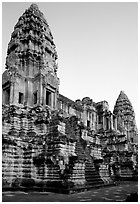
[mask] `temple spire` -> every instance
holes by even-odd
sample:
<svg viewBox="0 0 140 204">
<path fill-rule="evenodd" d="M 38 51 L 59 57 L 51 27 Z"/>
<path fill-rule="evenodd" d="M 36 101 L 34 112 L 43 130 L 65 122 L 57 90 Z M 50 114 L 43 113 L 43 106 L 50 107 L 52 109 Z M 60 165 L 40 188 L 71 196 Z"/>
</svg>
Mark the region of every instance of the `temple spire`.
<svg viewBox="0 0 140 204">
<path fill-rule="evenodd" d="M 7 72 L 3 73 L 3 78 L 9 80 L 10 91 L 8 90 L 5 95 L 8 93 L 10 99 L 10 103 L 19 106 L 24 105 L 30 107 L 37 105 L 49 105 L 52 109 L 56 108 L 58 91 L 59 80 L 57 77 L 57 55 L 56 48 L 51 31 L 47 22 L 42 12 L 41 12 L 36 4 L 31 4 L 31 6 L 27 9 L 25 11 L 18 21 L 11 36 L 11 39 L 8 45 L 6 62 L 6 66 Z M 20 88 L 17 91 L 17 85 Z M 4 80 L 5 85 L 6 87 L 6 80 Z"/>
<path fill-rule="evenodd" d="M 42 69 L 46 68 L 51 70 L 56 73 L 57 71 L 57 54 L 54 43 L 52 34 L 48 24 L 44 17 L 43 13 L 41 12 L 36 4 L 31 4 L 31 5 L 23 14 L 19 19 L 17 23 L 14 28 L 14 30 L 11 36 L 11 39 L 8 45 L 7 55 L 6 62 L 6 68 L 9 69 L 12 67 L 16 67 L 19 71 L 24 69 L 25 74 L 29 73 L 28 68 L 29 63 L 30 65 L 30 69 L 33 69 L 33 63 L 35 68 L 36 66 L 36 71 Z M 26 58 L 26 63 L 25 61 Z"/>
<path fill-rule="evenodd" d="M 34 4 L 31 4 L 30 8 L 37 10 L 39 10 L 39 8 L 37 4 L 33 3 Z"/>
<path fill-rule="evenodd" d="M 125 93 L 123 92 L 125 91 L 121 91 L 116 101 L 116 104 L 115 104 L 113 113 L 117 116 L 118 120 L 118 127 L 120 127 L 126 130 L 129 142 L 130 141 L 137 142 L 137 128 L 135 119 L 135 115 L 133 107 L 129 99 Z"/>
</svg>

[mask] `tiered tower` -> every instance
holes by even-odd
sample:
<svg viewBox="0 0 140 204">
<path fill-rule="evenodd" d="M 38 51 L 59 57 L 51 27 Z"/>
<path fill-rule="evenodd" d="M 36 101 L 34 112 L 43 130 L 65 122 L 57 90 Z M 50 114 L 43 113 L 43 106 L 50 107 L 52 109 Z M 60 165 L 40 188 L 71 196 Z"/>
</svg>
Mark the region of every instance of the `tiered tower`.
<svg viewBox="0 0 140 204">
<path fill-rule="evenodd" d="M 52 109 L 57 109 L 57 104 L 58 90 L 59 80 L 57 77 L 57 54 L 55 49 L 55 45 L 53 39 L 49 26 L 43 15 L 39 10 L 37 4 L 32 4 L 19 19 L 17 23 L 14 28 L 14 32 L 12 33 L 10 42 L 9 42 L 6 61 L 6 68 L 7 70 L 2 77 L 6 80 L 3 81 L 3 103 L 23 107 L 21 106 L 33 107 L 39 105 L 48 106 Z"/>
<path fill-rule="evenodd" d="M 36 155 L 42 155 L 46 148 L 45 143 L 49 131 L 48 124 L 48 119 L 49 121 L 51 111 L 55 111 L 57 108 L 57 100 L 59 93 L 59 80 L 57 76 L 57 55 L 52 35 L 48 24 L 43 15 L 36 4 L 32 4 L 23 14 L 19 19 L 17 24 L 15 26 L 8 46 L 6 62 L 6 70 L 3 74 L 3 129 L 3 179 L 4 185 L 14 185 L 16 179 L 19 179 L 21 184 L 21 182 L 31 178 L 36 179 L 44 178 L 45 172 L 44 164 L 40 164 L 36 166 Z M 39 167 L 39 171 L 35 169 Z"/>
<path fill-rule="evenodd" d="M 117 124 L 118 130 L 122 131 L 120 132 L 124 131 L 127 136 L 127 140 L 132 143 L 138 143 L 138 136 L 136 124 L 135 118 L 135 114 L 131 103 L 126 94 L 122 91 L 121 91 L 115 104 L 113 113 L 117 116 Z"/>
<path fill-rule="evenodd" d="M 8 47 L 6 62 L 6 70 L 3 74 L 3 113 L 3 128 L 2 132 L 3 144 L 3 186 L 14 187 L 20 188 L 21 187 L 40 187 L 48 190 L 63 191 L 68 192 L 86 188 L 87 189 L 96 186 L 112 183 L 112 177 L 115 173 L 111 165 L 119 162 L 124 165 L 125 160 L 129 171 L 124 172 L 127 178 L 128 174 L 132 179 L 134 167 L 132 167 L 137 165 L 137 160 L 133 157 L 137 158 L 137 152 L 132 149 L 130 152 L 127 147 L 126 136 L 131 143 L 136 142 L 137 135 L 134 112 L 131 104 L 126 95 L 122 91 L 118 98 L 114 110 L 114 115 L 110 112 L 108 103 L 104 101 L 97 103 L 93 102 L 89 97 L 85 97 L 81 100 L 72 101 L 66 97 L 59 94 L 59 80 L 57 76 L 57 55 L 52 35 L 49 27 L 43 15 L 39 10 L 37 4 L 32 4 L 19 19 L 12 34 Z"/>
</svg>

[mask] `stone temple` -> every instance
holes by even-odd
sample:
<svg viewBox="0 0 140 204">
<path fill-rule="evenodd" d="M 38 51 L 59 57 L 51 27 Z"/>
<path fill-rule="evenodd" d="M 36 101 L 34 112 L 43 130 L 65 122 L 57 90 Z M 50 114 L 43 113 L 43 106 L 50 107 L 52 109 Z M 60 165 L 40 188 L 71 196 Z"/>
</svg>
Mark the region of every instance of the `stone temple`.
<svg viewBox="0 0 140 204">
<path fill-rule="evenodd" d="M 115 104 L 113 114 L 109 109 L 108 101 L 103 101 L 96 103 L 88 97 L 74 101 L 64 96 L 59 93 L 59 79 L 57 76 L 57 54 L 52 34 L 48 24 L 43 15 L 36 4 L 32 4 L 22 15 L 15 26 L 8 46 L 6 62 L 6 70 L 3 74 L 2 79 L 3 98 L 2 111 L 2 148 L 3 152 L 2 163 L 2 170 L 3 188 L 18 188 L 22 187 L 27 188 L 41 188 L 52 191 L 67 192 L 84 189 L 89 189 L 96 186 L 102 186 L 108 184 L 112 184 L 117 175 L 121 180 L 133 179 L 137 177 L 138 157 L 138 133 L 135 120 L 134 110 L 130 101 L 122 90 Z"/>
</svg>

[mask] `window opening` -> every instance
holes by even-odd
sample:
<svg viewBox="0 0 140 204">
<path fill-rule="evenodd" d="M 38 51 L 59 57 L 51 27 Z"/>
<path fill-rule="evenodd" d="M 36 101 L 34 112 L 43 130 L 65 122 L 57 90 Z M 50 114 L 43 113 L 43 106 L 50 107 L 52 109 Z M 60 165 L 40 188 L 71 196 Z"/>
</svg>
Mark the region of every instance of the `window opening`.
<svg viewBox="0 0 140 204">
<path fill-rule="evenodd" d="M 23 93 L 19 92 L 19 99 L 18 103 L 21 104 L 23 104 Z"/>
<path fill-rule="evenodd" d="M 90 122 L 91 121 L 87 120 L 87 127 L 90 127 Z"/>
<path fill-rule="evenodd" d="M 70 112 L 70 106 L 68 106 L 68 115 Z"/>
<path fill-rule="evenodd" d="M 133 143 L 133 138 L 131 138 L 131 142 Z"/>
<path fill-rule="evenodd" d="M 55 108 L 55 93 L 53 93 L 53 108 Z"/>
<path fill-rule="evenodd" d="M 109 128 L 109 118 L 106 118 L 106 130 L 110 129 Z"/>
<path fill-rule="evenodd" d="M 5 104 L 9 104 L 10 102 L 10 88 L 9 88 L 4 91 L 5 95 Z"/>
<path fill-rule="evenodd" d="M 98 123 L 101 124 L 102 124 L 102 115 L 99 115 L 98 118 Z"/>
<path fill-rule="evenodd" d="M 34 99 L 34 104 L 37 104 L 37 92 L 38 91 L 34 92 L 34 98 L 33 101 Z"/>
<path fill-rule="evenodd" d="M 51 106 L 51 91 L 50 93 L 47 89 L 46 91 L 46 105 Z"/>
</svg>

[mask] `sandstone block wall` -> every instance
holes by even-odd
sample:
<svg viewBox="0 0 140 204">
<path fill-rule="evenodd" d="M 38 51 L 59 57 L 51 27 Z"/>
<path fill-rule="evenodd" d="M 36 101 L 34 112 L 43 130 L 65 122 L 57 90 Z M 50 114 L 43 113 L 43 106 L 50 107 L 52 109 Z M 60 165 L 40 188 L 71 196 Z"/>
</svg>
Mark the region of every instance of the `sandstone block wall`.
<svg viewBox="0 0 140 204">
<path fill-rule="evenodd" d="M 14 112 L 10 113 L 10 109 L 6 109 L 10 116 L 8 117 L 5 114 L 4 120 L 3 133 L 3 186 L 17 186 L 15 185 L 24 186 L 44 186 L 47 188 L 57 188 L 61 186 L 65 189 L 72 189 L 92 187 L 96 185 L 103 184 L 108 178 L 108 184 L 111 180 L 107 173 L 107 169 L 100 164 L 103 162 L 97 162 L 97 157 L 101 158 L 101 145 L 99 145 L 99 140 L 94 139 L 90 140 L 86 138 L 82 138 L 82 127 L 78 121 L 79 119 L 75 116 L 65 118 L 56 111 L 49 116 L 49 112 L 46 117 L 42 109 L 24 110 L 13 106 Z M 5 129 L 8 125 L 8 119 L 12 120 L 9 129 Z M 95 141 L 98 141 L 96 145 Z"/>
</svg>

